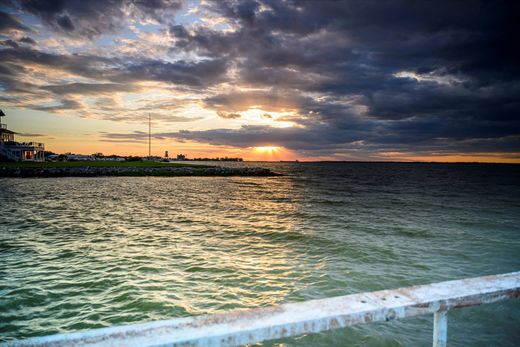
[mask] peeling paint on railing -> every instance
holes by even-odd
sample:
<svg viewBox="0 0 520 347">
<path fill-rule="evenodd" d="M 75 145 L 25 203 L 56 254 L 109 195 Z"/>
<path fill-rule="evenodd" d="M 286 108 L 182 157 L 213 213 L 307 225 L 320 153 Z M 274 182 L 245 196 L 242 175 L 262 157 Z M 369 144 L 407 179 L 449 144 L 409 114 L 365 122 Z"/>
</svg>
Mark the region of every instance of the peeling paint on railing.
<svg viewBox="0 0 520 347">
<path fill-rule="evenodd" d="M 313 333 L 365 323 L 386 321 L 427 314 L 435 314 L 434 325 L 434 346 L 445 346 L 447 338 L 447 310 L 506 300 L 520 296 L 520 272 L 511 273 L 388 290 L 357 294 L 256 309 L 232 311 L 228 313 L 168 320 L 49 336 L 5 343 L 0 346 L 39 346 L 43 347 L 98 346 L 234 346 L 299 335 Z"/>
</svg>

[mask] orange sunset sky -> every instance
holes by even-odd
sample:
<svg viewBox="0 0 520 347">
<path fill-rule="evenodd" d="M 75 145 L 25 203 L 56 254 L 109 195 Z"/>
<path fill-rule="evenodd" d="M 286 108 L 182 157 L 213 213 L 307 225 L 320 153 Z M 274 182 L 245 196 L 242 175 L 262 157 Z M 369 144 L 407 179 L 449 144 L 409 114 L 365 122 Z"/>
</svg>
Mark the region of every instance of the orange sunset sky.
<svg viewBox="0 0 520 347">
<path fill-rule="evenodd" d="M 498 23 L 504 19 L 488 5 L 469 7 L 459 4 L 412 3 L 407 7 L 394 8 L 375 2 L 365 6 L 350 7 L 341 2 L 250 1 L 239 6 L 233 2 L 167 0 L 146 4 L 138 2 L 64 2 L 43 8 L 31 2 L 6 2 L 0 9 L 0 107 L 7 115 L 3 120 L 22 140 L 44 142 L 47 150 L 59 153 L 148 155 L 148 115 L 152 117 L 152 154 L 156 155 L 184 153 L 189 157 L 241 157 L 247 160 L 340 160 L 520 162 L 520 122 L 518 118 L 518 93 L 517 62 L 512 44 L 503 38 Z M 393 14 L 408 21 L 396 21 L 377 13 Z M 496 54 L 488 50 L 485 42 L 493 41 Z"/>
</svg>

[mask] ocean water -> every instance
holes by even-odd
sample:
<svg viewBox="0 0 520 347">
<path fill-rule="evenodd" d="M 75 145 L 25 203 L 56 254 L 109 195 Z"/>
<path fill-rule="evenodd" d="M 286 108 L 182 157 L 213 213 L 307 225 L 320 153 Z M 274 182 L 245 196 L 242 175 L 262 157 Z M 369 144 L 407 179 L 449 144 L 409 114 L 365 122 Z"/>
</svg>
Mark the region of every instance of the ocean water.
<svg viewBox="0 0 520 347">
<path fill-rule="evenodd" d="M 135 177 L 24 179 L 0 179 L 0 341 L 123 324 L 227 311 L 236 308 L 249 308 L 520 270 L 520 166 L 470 164 L 320 163 L 229 163 L 233 165 L 264 166 L 286 175 L 279 177 Z M 520 346 L 520 299 L 507 302 L 449 311 L 449 346 Z M 386 323 L 365 325 L 265 343 L 269 346 L 431 346 L 432 317 L 425 316 Z"/>
</svg>

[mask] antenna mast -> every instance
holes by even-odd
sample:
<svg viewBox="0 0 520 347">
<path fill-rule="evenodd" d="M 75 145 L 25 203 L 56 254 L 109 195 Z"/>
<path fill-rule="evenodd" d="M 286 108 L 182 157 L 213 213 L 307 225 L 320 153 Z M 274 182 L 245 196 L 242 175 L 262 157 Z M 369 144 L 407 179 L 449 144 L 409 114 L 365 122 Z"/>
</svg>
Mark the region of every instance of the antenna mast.
<svg viewBox="0 0 520 347">
<path fill-rule="evenodd" d="M 149 112 L 149 155 L 149 159 L 151 159 L 151 115 Z"/>
</svg>

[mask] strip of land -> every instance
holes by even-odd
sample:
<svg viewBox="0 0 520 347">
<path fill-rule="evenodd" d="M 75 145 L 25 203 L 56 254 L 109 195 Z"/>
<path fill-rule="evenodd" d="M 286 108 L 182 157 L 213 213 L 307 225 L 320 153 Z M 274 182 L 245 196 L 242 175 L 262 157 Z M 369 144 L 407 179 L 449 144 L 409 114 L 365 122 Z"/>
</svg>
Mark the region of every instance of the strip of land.
<svg viewBox="0 0 520 347">
<path fill-rule="evenodd" d="M 78 161 L 76 162 L 38 162 L 8 163 L 0 163 L 0 177 L 86 177 L 109 176 L 163 176 L 167 177 L 172 176 L 276 176 L 277 174 L 266 168 L 237 168 L 179 163 L 167 163 L 148 161 L 123 162 L 107 161 Z"/>
</svg>

